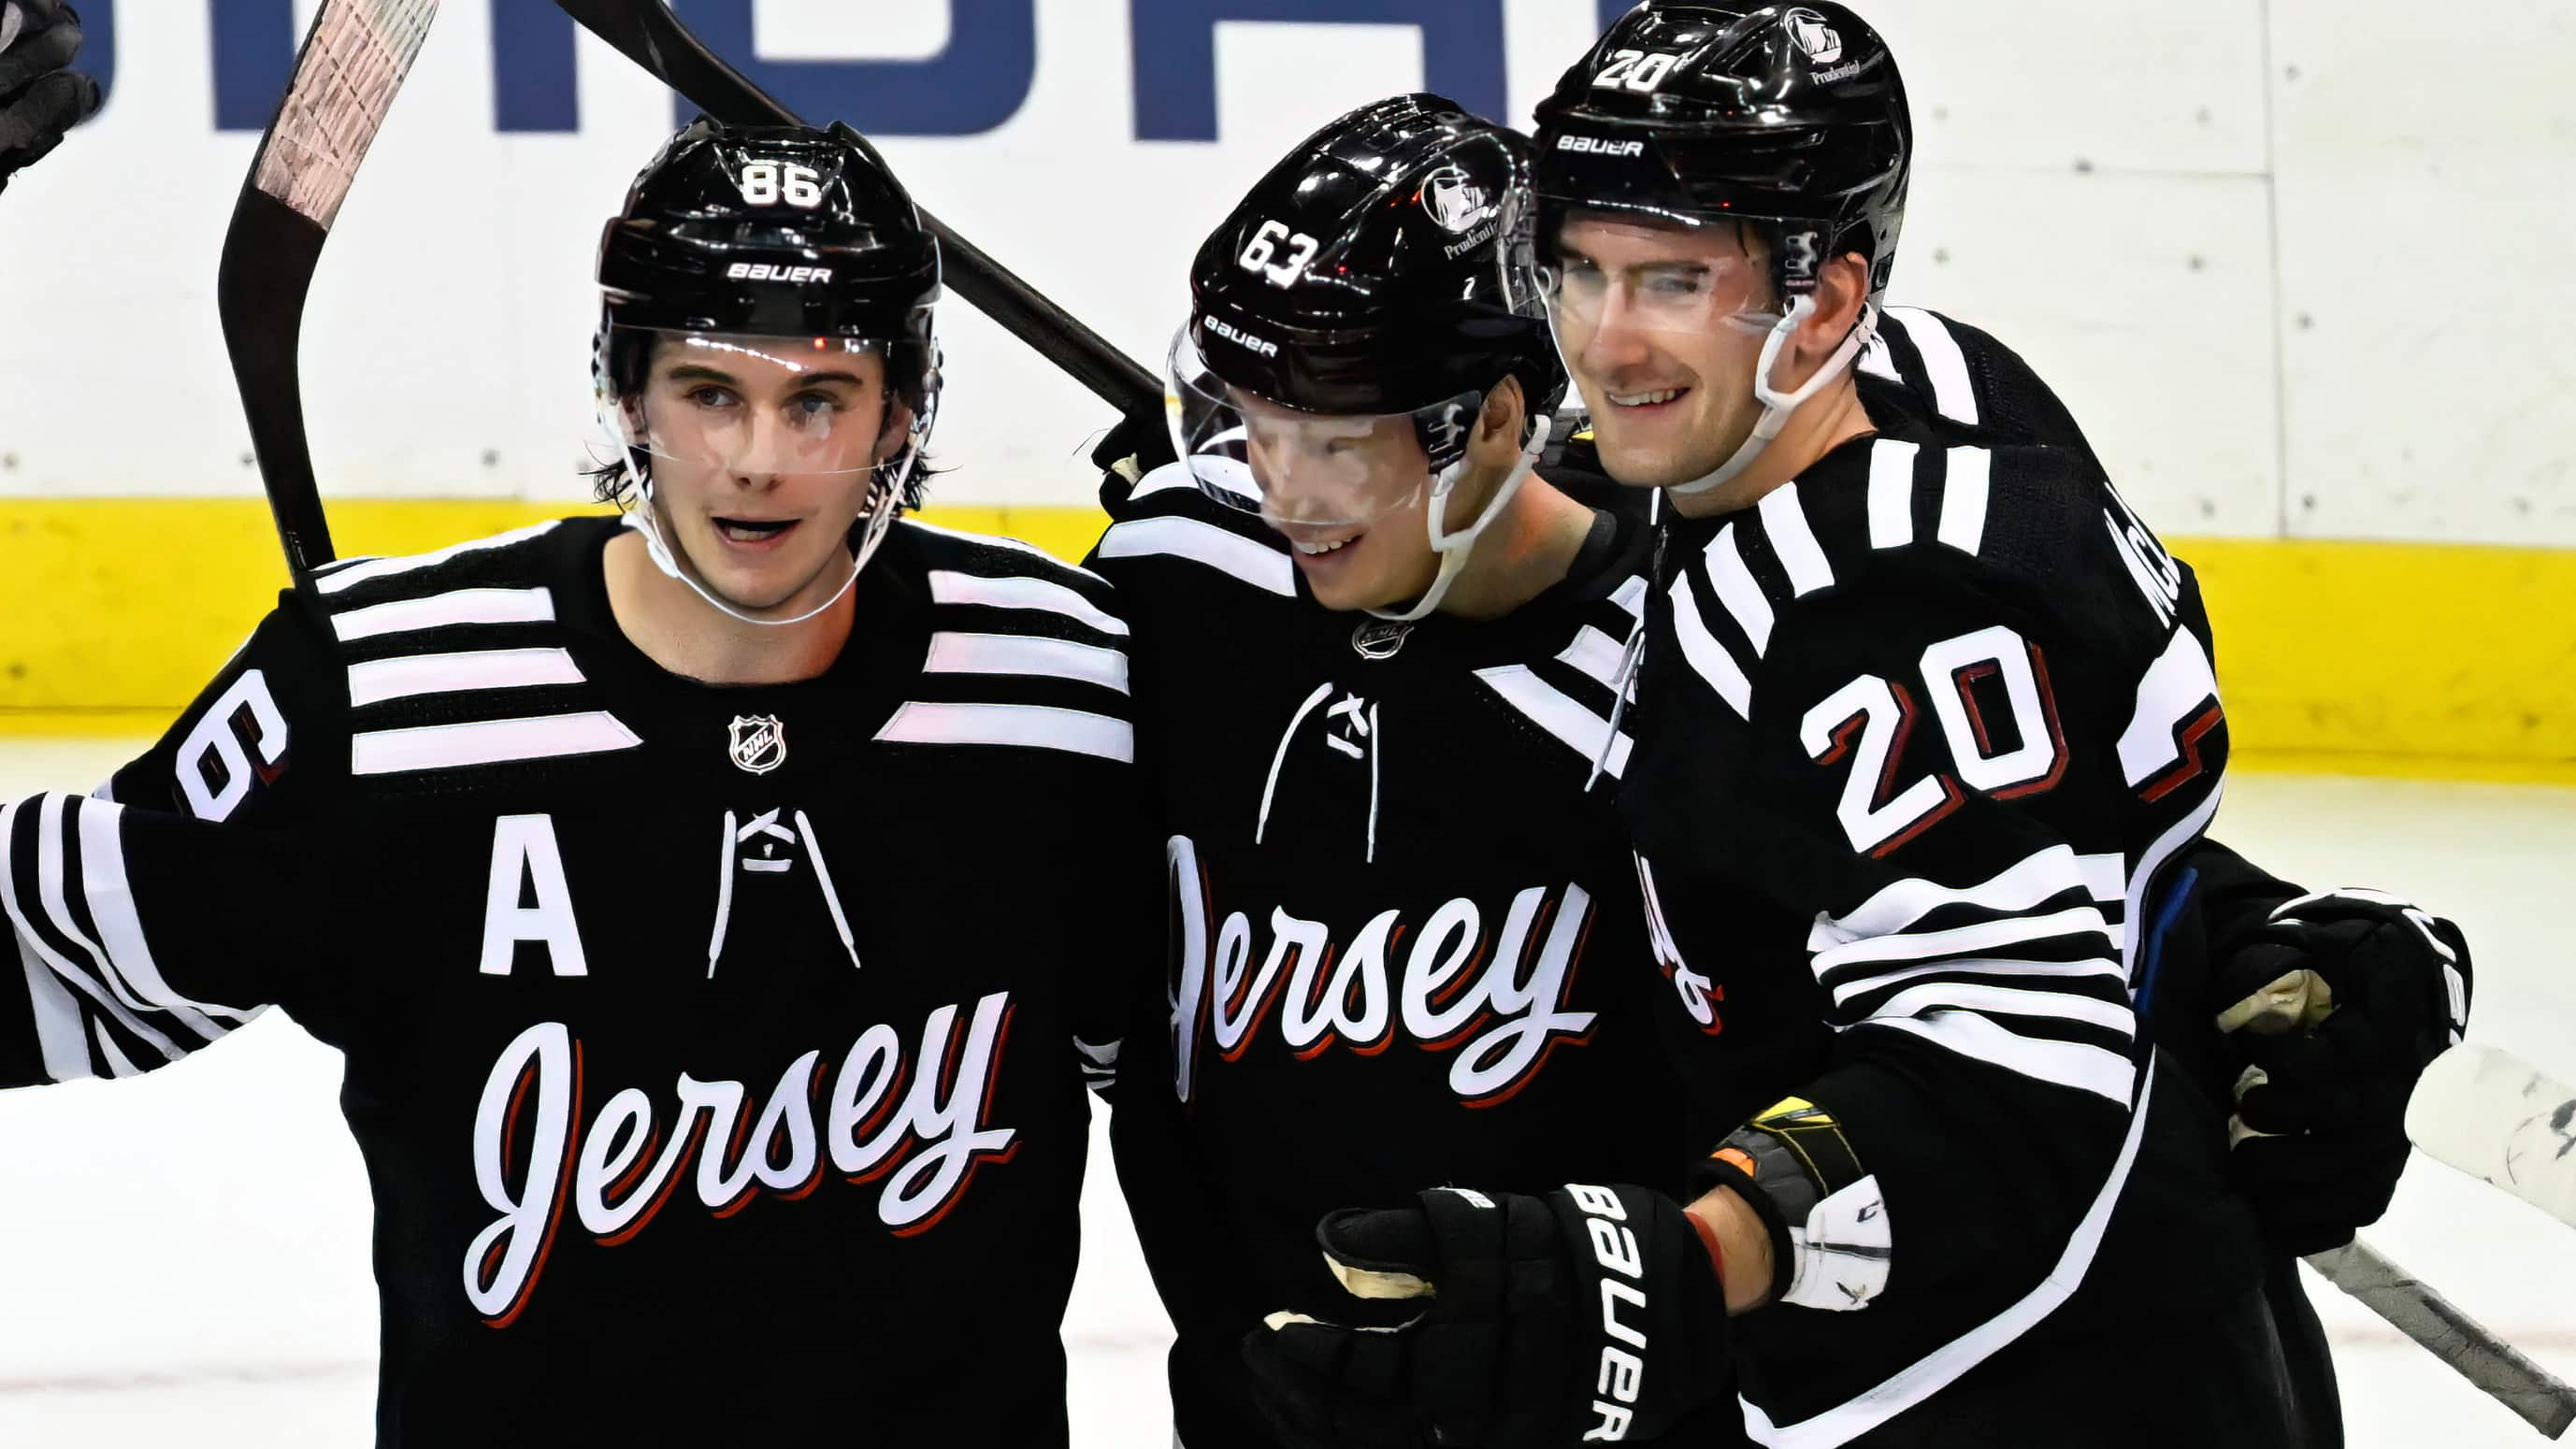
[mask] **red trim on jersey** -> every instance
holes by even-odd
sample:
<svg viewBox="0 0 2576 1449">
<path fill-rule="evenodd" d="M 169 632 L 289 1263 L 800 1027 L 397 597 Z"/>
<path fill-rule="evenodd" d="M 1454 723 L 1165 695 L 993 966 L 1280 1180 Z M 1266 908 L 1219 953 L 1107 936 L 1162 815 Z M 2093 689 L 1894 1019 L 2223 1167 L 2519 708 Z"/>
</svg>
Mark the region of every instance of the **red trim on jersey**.
<svg viewBox="0 0 2576 1449">
<path fill-rule="evenodd" d="M 538 1255 L 510 1308 L 497 1319 L 486 1319 L 487 1326 L 500 1331 L 510 1327 L 527 1306 L 547 1264 L 563 1215 L 564 1201 L 574 1175 L 581 1135 L 577 1128 L 582 1118 L 584 1060 L 581 1041 L 572 1039 L 575 1073 L 566 1126 L 564 1157 Z"/>
<path fill-rule="evenodd" d="M 2144 803 L 2154 803 L 2203 773 L 2206 767 L 2200 753 L 2200 740 L 2223 721 L 2223 706 L 2214 700 L 2201 714 L 2180 730 L 2176 739 L 2182 759 L 2164 775 L 2142 789 L 2141 798 Z"/>
<path fill-rule="evenodd" d="M 2009 800 L 2049 791 L 2062 781 L 2069 762 L 2069 757 L 2043 652 L 2035 642 L 2028 646 L 2042 713 L 2049 731 L 2053 752 L 2051 770 L 2040 779 L 1994 791 L 1992 799 Z"/>
</svg>

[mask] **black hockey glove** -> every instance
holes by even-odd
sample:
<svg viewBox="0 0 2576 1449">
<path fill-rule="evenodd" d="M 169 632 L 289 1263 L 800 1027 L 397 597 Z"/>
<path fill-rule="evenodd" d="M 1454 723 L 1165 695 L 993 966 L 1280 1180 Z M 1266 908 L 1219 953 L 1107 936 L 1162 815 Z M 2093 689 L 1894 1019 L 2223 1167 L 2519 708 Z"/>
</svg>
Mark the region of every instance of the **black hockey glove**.
<svg viewBox="0 0 2576 1449">
<path fill-rule="evenodd" d="M 82 32 L 77 13 L 61 0 L 0 0 L 0 190 L 15 172 L 50 152 L 70 129 L 98 110 L 101 95 L 93 78 L 65 71 L 81 46 Z"/>
<path fill-rule="evenodd" d="M 1538 1197 L 1441 1188 L 1421 1193 L 1417 1208 L 1333 1213 L 1317 1227 L 1328 1264 L 1355 1297 L 1421 1300 L 1421 1312 L 1398 1328 L 1350 1327 L 1279 1313 L 1245 1342 L 1258 1402 L 1285 1442 L 1295 1446 L 1466 1446 L 1507 1449 L 1653 1439 L 1703 1404 L 1734 1392 L 1723 1289 L 1702 1236 L 1674 1201 L 1643 1188 L 1572 1186 Z"/>
<path fill-rule="evenodd" d="M 2403 1126 L 2407 1102 L 2425 1066 L 2465 1030 L 2473 971 L 2464 937 L 2455 925 L 2380 892 L 2347 889 L 2287 901 L 2218 967 L 2219 1030 L 2232 1034 L 2242 1062 L 2230 1131 L 2234 1172 L 2276 1247 L 2302 1255 L 2342 1245 L 2385 1212 L 2410 1149 Z"/>
<path fill-rule="evenodd" d="M 1106 473 L 1124 465 L 1133 467 L 1132 478 L 1137 479 L 1176 459 L 1169 429 L 1158 419 L 1146 420 L 1130 417 L 1121 420 L 1104 436 L 1091 455 L 1094 465 Z"/>
</svg>

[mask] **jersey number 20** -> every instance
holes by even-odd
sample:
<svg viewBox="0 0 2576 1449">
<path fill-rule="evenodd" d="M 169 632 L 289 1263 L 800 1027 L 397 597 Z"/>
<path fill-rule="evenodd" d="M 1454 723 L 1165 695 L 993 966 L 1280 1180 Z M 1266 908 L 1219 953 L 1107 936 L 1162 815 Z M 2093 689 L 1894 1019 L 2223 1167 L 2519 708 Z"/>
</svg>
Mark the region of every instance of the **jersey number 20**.
<svg viewBox="0 0 2576 1449">
<path fill-rule="evenodd" d="M 1906 684 L 1864 674 L 1834 692 L 1804 715 L 1800 739 L 1811 758 L 1824 765 L 1851 763 L 1836 815 L 1855 849 L 1883 857 L 1921 833 L 1962 803 L 1963 786 L 2002 800 L 2051 789 L 2064 773 L 2066 754 L 2043 656 L 2011 629 L 1995 626 L 1935 643 L 1924 650 L 1918 667 L 1956 774 L 1936 770 L 1899 790 L 1896 777 L 1919 714 Z M 1999 684 L 2014 727 L 2009 738 L 1999 742 L 1977 698 L 1980 685 L 1990 679 Z"/>
</svg>

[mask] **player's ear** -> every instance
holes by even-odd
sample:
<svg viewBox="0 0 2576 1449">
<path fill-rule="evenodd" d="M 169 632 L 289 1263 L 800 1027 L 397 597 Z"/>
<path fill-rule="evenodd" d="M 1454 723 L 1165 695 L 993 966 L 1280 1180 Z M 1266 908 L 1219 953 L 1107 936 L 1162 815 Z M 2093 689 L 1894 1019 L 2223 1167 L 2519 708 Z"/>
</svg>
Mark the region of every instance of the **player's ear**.
<svg viewBox="0 0 2576 1449">
<path fill-rule="evenodd" d="M 895 457 L 907 443 L 912 432 L 914 415 L 908 403 L 898 398 L 889 397 L 884 413 L 884 421 L 874 447 L 872 461 L 881 465 Z"/>
<path fill-rule="evenodd" d="M 1798 340 L 1802 350 L 1810 350 L 1820 359 L 1831 354 L 1848 337 L 1869 297 L 1869 262 L 1857 253 L 1847 253 L 1830 261 L 1820 270 L 1815 289 L 1815 309 L 1801 328 Z"/>
<path fill-rule="evenodd" d="M 1479 438 L 1504 438 L 1518 446 L 1526 404 L 1518 377 L 1507 373 L 1485 396 L 1478 423 Z"/>
</svg>

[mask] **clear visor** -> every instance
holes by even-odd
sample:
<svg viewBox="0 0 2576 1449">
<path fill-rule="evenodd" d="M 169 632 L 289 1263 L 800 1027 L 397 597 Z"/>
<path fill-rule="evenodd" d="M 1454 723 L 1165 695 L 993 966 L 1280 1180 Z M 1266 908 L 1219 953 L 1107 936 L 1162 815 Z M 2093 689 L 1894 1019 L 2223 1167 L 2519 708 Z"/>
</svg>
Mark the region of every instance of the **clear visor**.
<svg viewBox="0 0 2576 1449">
<path fill-rule="evenodd" d="M 865 473 L 905 455 L 930 422 L 905 403 L 889 374 L 888 358 L 904 356 L 905 348 L 867 340 L 710 334 L 620 327 L 611 329 L 600 397 L 601 420 L 617 438 L 661 464 L 742 476 L 805 476 Z"/>
<path fill-rule="evenodd" d="M 1412 411 L 1383 414 L 1317 414 L 1283 406 L 1229 385 L 1208 370 L 1187 325 L 1172 345 L 1167 372 L 1167 404 L 1176 452 L 1204 493 L 1232 507 L 1261 514 L 1275 529 L 1294 530 L 1364 529 L 1382 516 L 1412 506 L 1466 459 L 1466 446 L 1484 398 L 1468 393 Z"/>
<path fill-rule="evenodd" d="M 1769 270 L 1747 225 L 1733 220 L 1703 221 L 1687 217 L 1541 208 L 1528 192 L 1519 192 L 1506 207 L 1505 287 L 1515 296 L 1528 291 L 1543 306 L 1561 351 L 1571 360 L 1596 340 L 1623 332 L 1768 334 L 1784 317 L 1770 284 Z"/>
</svg>

